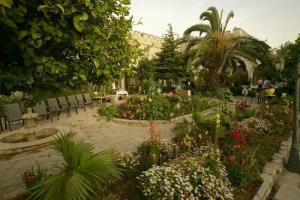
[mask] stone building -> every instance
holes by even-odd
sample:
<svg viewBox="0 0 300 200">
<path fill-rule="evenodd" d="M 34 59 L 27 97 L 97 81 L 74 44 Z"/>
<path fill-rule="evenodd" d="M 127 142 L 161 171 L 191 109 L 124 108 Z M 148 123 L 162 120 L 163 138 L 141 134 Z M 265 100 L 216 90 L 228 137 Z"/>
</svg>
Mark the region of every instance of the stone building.
<svg viewBox="0 0 300 200">
<path fill-rule="evenodd" d="M 152 59 L 156 54 L 157 53 L 161 51 L 162 44 L 163 42 L 163 38 L 145 33 L 140 32 L 136 31 L 132 31 L 133 38 L 140 44 L 140 46 L 145 52 L 144 56 L 150 59 Z"/>
</svg>

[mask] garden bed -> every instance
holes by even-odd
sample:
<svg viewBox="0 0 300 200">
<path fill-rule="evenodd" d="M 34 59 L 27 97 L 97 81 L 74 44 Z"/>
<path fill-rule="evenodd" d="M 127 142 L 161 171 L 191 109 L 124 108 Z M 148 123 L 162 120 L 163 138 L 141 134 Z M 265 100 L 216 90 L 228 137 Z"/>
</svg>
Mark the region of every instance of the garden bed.
<svg viewBox="0 0 300 200">
<path fill-rule="evenodd" d="M 107 117 L 110 121 L 113 117 L 115 121 L 130 123 L 129 119 L 134 123 L 138 123 L 142 120 L 157 120 L 158 123 L 166 123 L 162 121 L 174 122 L 191 114 L 193 110 L 202 111 L 208 110 L 215 107 L 219 106 L 223 103 L 217 99 L 195 96 L 190 97 L 182 95 L 181 96 L 177 95 L 167 97 L 158 93 L 157 95 L 148 96 L 142 99 L 139 97 L 131 97 L 125 102 L 116 105 L 114 104 L 106 104 L 102 105 L 98 111 L 98 115 Z M 124 119 L 122 120 L 115 120 L 117 119 Z"/>
</svg>

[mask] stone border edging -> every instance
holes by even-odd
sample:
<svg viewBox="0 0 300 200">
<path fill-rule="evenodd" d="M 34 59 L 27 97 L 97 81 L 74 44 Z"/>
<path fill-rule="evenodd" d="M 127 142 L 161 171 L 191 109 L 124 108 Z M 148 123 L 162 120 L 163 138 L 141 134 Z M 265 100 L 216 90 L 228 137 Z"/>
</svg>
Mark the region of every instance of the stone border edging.
<svg viewBox="0 0 300 200">
<path fill-rule="evenodd" d="M 279 180 L 282 174 L 284 168 L 284 164 L 287 160 L 288 155 L 289 155 L 291 144 L 291 136 L 288 140 L 281 143 L 279 152 L 273 154 L 272 159 L 272 161 L 265 164 L 261 177 L 263 180 L 263 182 L 253 199 L 254 200 L 266 200 L 269 196 L 271 192 L 273 187 Z"/>
</svg>

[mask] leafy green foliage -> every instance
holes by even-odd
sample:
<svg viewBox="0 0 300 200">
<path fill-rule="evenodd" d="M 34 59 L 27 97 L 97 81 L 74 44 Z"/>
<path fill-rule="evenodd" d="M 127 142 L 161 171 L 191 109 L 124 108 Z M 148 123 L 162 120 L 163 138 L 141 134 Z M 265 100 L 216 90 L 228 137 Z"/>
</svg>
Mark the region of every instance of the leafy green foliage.
<svg viewBox="0 0 300 200">
<path fill-rule="evenodd" d="M 278 60 L 278 58 L 270 52 L 269 51 L 261 60 L 261 64 L 255 68 L 254 75 L 254 79 L 259 80 L 259 79 L 266 80 L 270 80 L 273 82 L 278 81 L 280 77 L 279 78 L 279 73 L 276 69 L 275 64 Z"/>
<path fill-rule="evenodd" d="M 158 141 L 150 140 L 143 143 L 143 144 L 138 147 L 137 151 L 140 156 L 140 159 L 141 167 L 144 171 L 145 170 L 149 169 L 151 166 L 155 164 L 155 165 L 159 164 L 160 158 L 160 142 Z"/>
<path fill-rule="evenodd" d="M 161 94 L 157 94 L 157 92 L 153 92 L 155 93 L 149 93 L 145 101 L 144 102 L 143 109 L 145 113 L 145 118 L 147 119 L 154 120 L 158 120 L 169 119 L 172 117 L 171 112 L 171 106 L 169 101 Z"/>
<path fill-rule="evenodd" d="M 162 43 L 161 52 L 157 53 L 155 58 L 151 59 L 146 58 L 142 59 L 139 63 L 138 72 L 137 76 L 141 81 L 154 79 L 157 80 L 166 80 L 169 85 L 173 82 L 180 79 L 185 78 L 190 78 L 192 74 L 188 72 L 187 65 L 187 58 L 183 53 L 179 51 L 178 43 L 176 39 L 171 25 L 169 23 L 169 28 L 166 35 L 164 37 L 164 42 Z"/>
<path fill-rule="evenodd" d="M 215 107 L 220 105 L 222 103 L 218 99 L 206 97 L 202 97 L 197 95 L 198 96 L 192 96 L 193 111 L 195 112 L 199 112 Z"/>
<path fill-rule="evenodd" d="M 247 167 L 247 164 L 243 164 L 236 162 L 230 162 L 229 164 L 225 164 L 228 172 L 228 176 L 230 181 L 233 186 L 239 186 L 243 187 L 247 185 L 253 181 L 261 179 L 259 177 L 259 172 L 257 169 L 255 170 L 252 168 Z"/>
<path fill-rule="evenodd" d="M 159 79 L 168 80 L 169 83 L 172 80 L 176 80 L 188 76 L 187 72 L 186 63 L 186 59 L 184 58 L 184 54 L 180 53 L 178 50 L 178 46 L 177 42 L 174 37 L 174 33 L 171 24 L 169 24 L 169 28 L 166 35 L 165 34 L 163 45 L 162 43 L 161 51 L 156 55 L 157 57 L 154 62 L 154 77 L 157 81 Z"/>
<path fill-rule="evenodd" d="M 52 1 L 30 1 L 22 0 L 14 2 L 5 0 L 0 6 L 4 4 L 3 12 L 0 16 L 0 59 L 0 92 L 7 93 L 12 90 L 25 90 L 29 91 L 36 90 L 60 90 L 61 86 L 74 87 L 90 82 L 95 83 L 102 83 L 106 80 L 112 80 L 123 75 L 131 75 L 133 71 L 131 66 L 136 63 L 139 53 L 137 42 L 133 40 L 130 32 L 132 23 L 129 13 L 129 7 L 130 1 L 119 0 L 111 1 L 92 1 L 80 0 L 75 2 L 70 0 L 62 1 L 58 0 Z"/>
<path fill-rule="evenodd" d="M 113 152 L 109 151 L 105 151 L 98 153 L 93 153 L 93 145 L 80 141 L 74 141 L 66 137 L 60 136 L 53 143 L 54 149 L 63 156 L 64 162 L 61 166 L 57 166 L 59 170 L 58 174 L 51 175 L 29 189 L 29 195 L 28 199 L 41 199 L 46 200 L 61 199 L 65 200 L 78 199 L 97 199 L 97 187 L 102 183 L 107 183 L 114 179 L 120 178 L 120 174 L 116 165 L 116 161 Z"/>
<path fill-rule="evenodd" d="M 184 37 L 181 41 L 187 44 L 186 48 L 186 52 L 189 57 L 189 65 L 196 67 L 202 65 L 209 75 L 204 77 L 209 83 L 212 90 L 217 89 L 220 85 L 224 85 L 228 76 L 231 76 L 237 69 L 243 67 L 245 70 L 245 61 L 248 61 L 256 63 L 256 59 L 259 59 L 265 55 L 269 47 L 265 43 L 250 36 L 240 36 L 228 33 L 226 29 L 229 21 L 233 16 L 232 10 L 228 15 L 223 25 L 222 22 L 222 13 L 221 16 L 215 7 L 211 7 L 200 15 L 200 20 L 207 21 L 209 24 L 203 23 L 197 24 L 187 29 L 184 33 Z M 198 37 L 190 36 L 194 32 L 198 33 Z"/>
<path fill-rule="evenodd" d="M 154 73 L 154 69 L 155 59 L 142 58 L 139 62 L 138 65 L 137 71 L 137 75 L 138 79 L 142 82 L 142 86 L 145 80 L 149 80 L 153 79 Z"/>
<path fill-rule="evenodd" d="M 103 116 L 107 117 L 108 120 L 113 119 L 111 118 L 115 117 L 119 116 L 119 111 L 117 107 L 115 106 L 117 105 L 111 104 L 106 104 L 102 105 L 98 110 L 98 114 L 101 116 Z"/>
<path fill-rule="evenodd" d="M 284 92 L 289 92 L 287 93 L 293 94 L 294 92 L 294 78 L 297 73 L 294 72 L 297 70 L 297 63 L 299 62 L 300 58 L 299 59 L 300 51 L 300 35 L 298 35 L 298 36 L 294 43 L 288 42 L 282 45 L 278 51 L 278 53 L 279 57 L 283 58 L 285 62 L 285 65 L 283 70 L 280 75 L 282 79 L 286 80 L 287 82 L 287 87 L 286 87 Z"/>
</svg>

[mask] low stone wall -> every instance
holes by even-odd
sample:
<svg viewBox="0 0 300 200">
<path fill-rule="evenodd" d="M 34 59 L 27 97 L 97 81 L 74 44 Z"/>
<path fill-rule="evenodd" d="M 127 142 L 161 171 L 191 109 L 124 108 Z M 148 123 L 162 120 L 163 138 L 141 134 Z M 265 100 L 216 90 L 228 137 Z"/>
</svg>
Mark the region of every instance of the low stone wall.
<svg viewBox="0 0 300 200">
<path fill-rule="evenodd" d="M 267 200 L 274 186 L 279 180 L 282 174 L 284 167 L 284 163 L 286 163 L 289 153 L 291 145 L 291 138 L 288 139 L 288 140 L 281 143 L 280 149 L 278 153 L 273 154 L 271 162 L 266 163 L 262 173 L 261 176 L 263 180 L 263 183 L 254 197 L 253 200 Z"/>
</svg>

